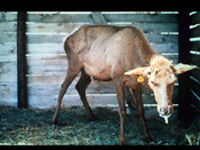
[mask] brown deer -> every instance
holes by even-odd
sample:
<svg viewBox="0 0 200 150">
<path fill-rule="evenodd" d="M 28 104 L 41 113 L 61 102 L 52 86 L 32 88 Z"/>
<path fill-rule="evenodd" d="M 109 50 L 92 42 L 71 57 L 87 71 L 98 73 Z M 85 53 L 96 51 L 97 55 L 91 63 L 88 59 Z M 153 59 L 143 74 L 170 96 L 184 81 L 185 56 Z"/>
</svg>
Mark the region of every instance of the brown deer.
<svg viewBox="0 0 200 150">
<path fill-rule="evenodd" d="M 58 120 L 58 116 L 63 97 L 67 89 L 76 76 L 81 72 L 81 76 L 76 86 L 76 87 L 90 120 L 94 120 L 95 118 L 87 101 L 86 94 L 86 89 L 91 81 L 91 77 L 96 80 L 101 80 L 105 81 L 112 80 L 115 85 L 117 97 L 119 105 L 120 125 L 120 134 L 119 143 L 124 145 L 125 141 L 124 128 L 126 113 L 124 90 L 126 87 L 130 90 L 137 107 L 144 131 L 144 139 L 147 141 L 151 141 L 152 139 L 149 133 L 145 122 L 142 98 L 142 91 L 141 89 L 142 85 L 154 92 L 157 105 L 157 109 L 160 116 L 164 118 L 167 122 L 173 111 L 172 98 L 173 87 L 176 80 L 175 73 L 182 73 L 195 68 L 195 66 L 183 65 L 173 66 L 172 62 L 156 53 L 152 48 L 141 30 L 135 27 L 100 26 L 92 26 L 86 25 L 81 27 L 67 38 L 64 43 L 64 47 L 68 60 L 68 68 L 67 75 L 61 88 L 58 98 L 58 103 L 52 122 L 53 124 L 57 124 Z"/>
</svg>

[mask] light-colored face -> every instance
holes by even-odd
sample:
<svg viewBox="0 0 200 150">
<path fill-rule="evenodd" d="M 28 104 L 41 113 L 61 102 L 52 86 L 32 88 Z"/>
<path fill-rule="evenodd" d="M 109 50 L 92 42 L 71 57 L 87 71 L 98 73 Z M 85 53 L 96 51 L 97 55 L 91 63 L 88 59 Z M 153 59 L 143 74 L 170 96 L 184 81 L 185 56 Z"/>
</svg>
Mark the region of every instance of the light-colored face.
<svg viewBox="0 0 200 150">
<path fill-rule="evenodd" d="M 141 77 L 137 80 L 140 84 L 144 81 L 144 77 L 148 80 L 147 82 L 149 87 L 153 92 L 155 96 L 155 99 L 157 103 L 157 110 L 160 116 L 164 118 L 166 123 L 168 123 L 168 117 L 170 117 L 173 112 L 172 96 L 173 92 L 174 84 L 175 83 L 177 79 L 175 75 L 176 74 L 181 74 L 188 71 L 195 69 L 198 66 L 185 64 L 180 63 L 176 65 L 173 65 L 171 61 L 168 60 L 162 56 L 156 55 L 158 56 L 152 57 L 152 58 L 149 66 L 143 67 L 139 67 L 124 73 L 126 75 L 137 76 Z"/>
<path fill-rule="evenodd" d="M 165 69 L 159 69 L 153 68 L 149 74 L 149 79 L 148 84 L 155 96 L 155 99 L 157 103 L 157 110 L 160 116 L 163 117 L 168 116 L 169 118 L 173 112 L 172 96 L 173 92 L 174 84 L 175 83 L 177 79 L 172 69 L 169 68 Z"/>
</svg>

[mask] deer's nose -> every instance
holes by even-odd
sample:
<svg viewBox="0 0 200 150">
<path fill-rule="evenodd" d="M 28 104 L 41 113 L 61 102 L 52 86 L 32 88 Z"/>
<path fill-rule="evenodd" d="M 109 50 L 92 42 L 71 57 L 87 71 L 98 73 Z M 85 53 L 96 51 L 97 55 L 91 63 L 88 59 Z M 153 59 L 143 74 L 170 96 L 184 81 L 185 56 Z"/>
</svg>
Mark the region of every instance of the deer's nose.
<svg viewBox="0 0 200 150">
<path fill-rule="evenodd" d="M 169 115 L 171 112 L 169 107 L 161 107 L 160 110 L 160 115 L 165 116 L 165 115 Z"/>
</svg>

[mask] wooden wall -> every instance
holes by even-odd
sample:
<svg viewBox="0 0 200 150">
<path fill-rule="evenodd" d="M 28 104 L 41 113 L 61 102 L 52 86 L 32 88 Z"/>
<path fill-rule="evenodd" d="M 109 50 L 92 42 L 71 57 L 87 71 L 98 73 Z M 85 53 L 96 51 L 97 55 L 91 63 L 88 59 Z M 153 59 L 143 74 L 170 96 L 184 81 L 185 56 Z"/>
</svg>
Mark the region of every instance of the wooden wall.
<svg viewBox="0 0 200 150">
<path fill-rule="evenodd" d="M 190 55 L 190 60 L 191 64 L 197 65 L 199 68 L 196 69 L 191 72 L 190 80 L 190 84 L 191 100 L 191 105 L 194 109 L 200 113 L 200 77 L 200 12 L 191 12 L 190 19 L 190 42 L 191 46 Z"/>
<path fill-rule="evenodd" d="M 67 66 L 66 54 L 64 52 L 62 41 L 64 37 L 68 35 L 78 27 L 84 24 L 103 24 L 123 26 L 129 25 L 138 27 L 143 30 L 154 49 L 159 53 L 174 61 L 175 65 L 178 61 L 178 19 L 177 21 L 178 12 L 97 12 L 28 12 L 27 21 L 27 55 L 28 71 L 27 75 L 28 87 L 28 97 L 29 107 L 38 108 L 45 108 L 55 106 L 59 91 L 66 74 Z M 17 93 L 16 62 L 16 40 L 17 12 L 0 12 L 0 105 L 17 105 Z M 105 83 L 97 81 L 93 81 L 89 86 L 87 92 L 88 99 L 91 106 L 103 106 L 108 107 L 117 106 L 116 96 L 113 84 L 111 82 Z M 63 105 L 69 106 L 76 105 L 82 105 L 81 101 L 75 88 L 76 83 L 79 77 L 77 77 L 68 90 L 63 100 Z M 149 92 L 145 90 L 143 95 L 145 106 L 151 104 L 155 104 L 153 95 Z M 176 102 L 178 83 L 176 83 L 173 101 Z"/>
<path fill-rule="evenodd" d="M 17 32 L 16 34 L 17 28 L 17 13 L 15 12 L 0 12 L 0 105 L 4 105 L 17 106 Z"/>
</svg>

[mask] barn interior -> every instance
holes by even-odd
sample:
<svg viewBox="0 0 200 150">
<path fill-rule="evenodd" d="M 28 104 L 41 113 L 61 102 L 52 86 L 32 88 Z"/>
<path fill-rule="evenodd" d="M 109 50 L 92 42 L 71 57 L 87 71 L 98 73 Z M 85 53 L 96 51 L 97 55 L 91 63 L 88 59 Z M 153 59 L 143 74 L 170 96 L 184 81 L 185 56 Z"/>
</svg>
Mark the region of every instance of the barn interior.
<svg viewBox="0 0 200 150">
<path fill-rule="evenodd" d="M 175 64 L 180 62 L 188 64 L 200 66 L 200 11 L 109 11 L 87 11 L 43 12 L 30 11 L 26 12 L 2 12 L 0 14 L 0 115 L 0 145 L 89 145 L 116 145 L 118 140 L 119 128 L 118 101 L 117 103 L 115 88 L 112 82 L 97 81 L 93 80 L 87 90 L 88 101 L 91 107 L 97 115 L 98 120 L 93 122 L 88 121 L 81 101 L 75 86 L 80 77 L 80 75 L 73 81 L 63 99 L 60 119 L 60 123 L 56 129 L 51 129 L 51 120 L 57 104 L 57 100 L 60 88 L 65 78 L 68 67 L 68 64 L 63 46 L 63 39 L 79 27 L 86 24 L 91 25 L 135 26 L 142 30 L 155 51 L 169 59 Z M 153 93 L 145 89 L 142 94 L 145 110 L 145 114 L 150 131 L 157 142 L 149 144 L 158 145 L 199 145 L 200 139 L 199 129 L 200 123 L 200 69 L 198 68 L 189 72 L 179 76 L 174 88 L 173 97 L 173 104 L 175 108 L 175 112 L 169 120 L 169 125 L 165 124 L 163 119 L 159 117 L 156 111 L 156 104 Z M 149 145 L 142 140 L 142 132 L 141 125 L 136 112 L 134 118 L 129 112 L 126 123 L 127 145 Z M 160 132 L 166 136 L 160 136 Z"/>
</svg>

